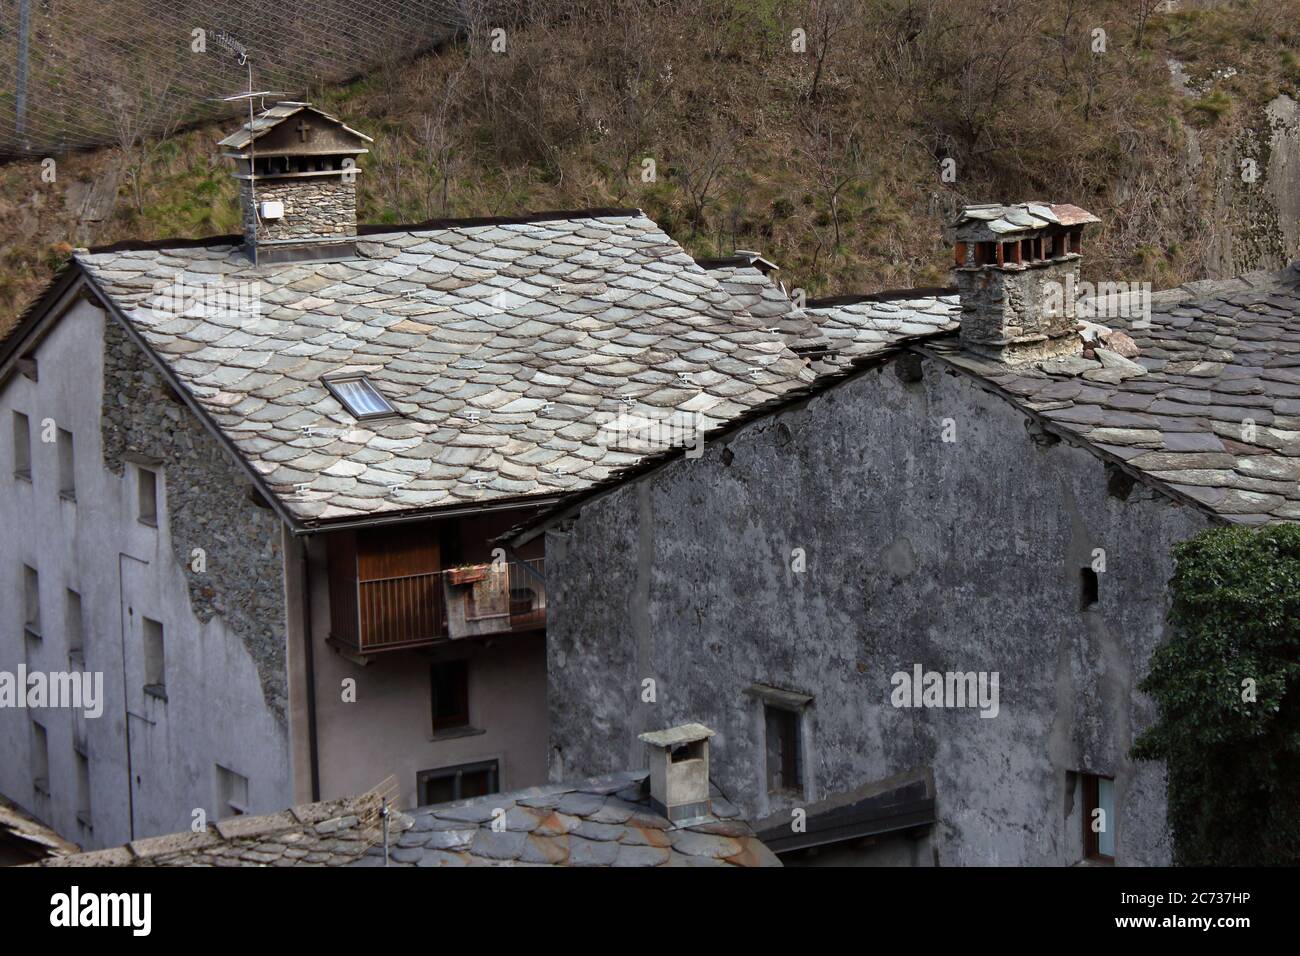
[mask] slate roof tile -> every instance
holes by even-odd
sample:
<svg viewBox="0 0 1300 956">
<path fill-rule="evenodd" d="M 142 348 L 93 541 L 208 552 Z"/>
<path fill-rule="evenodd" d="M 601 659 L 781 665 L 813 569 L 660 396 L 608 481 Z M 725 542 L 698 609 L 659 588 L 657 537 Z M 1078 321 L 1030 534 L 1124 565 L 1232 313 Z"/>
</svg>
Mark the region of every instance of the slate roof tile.
<svg viewBox="0 0 1300 956">
<path fill-rule="evenodd" d="M 1139 378 L 1091 382 L 1086 387 L 1061 364 L 1009 370 L 974 358 L 951 342 L 932 342 L 926 350 L 997 384 L 1010 399 L 1118 457 L 1176 493 L 1197 502 L 1229 521 L 1250 524 L 1300 520 L 1300 404 L 1297 400 L 1300 371 L 1287 364 L 1300 350 L 1300 271 L 1295 266 L 1273 273 L 1255 273 L 1234 279 L 1193 283 L 1153 295 L 1150 325 L 1121 318 L 1107 323 L 1130 334 L 1141 351 L 1137 360 L 1149 370 Z M 1152 361 L 1155 354 L 1177 355 L 1177 361 Z"/>
</svg>

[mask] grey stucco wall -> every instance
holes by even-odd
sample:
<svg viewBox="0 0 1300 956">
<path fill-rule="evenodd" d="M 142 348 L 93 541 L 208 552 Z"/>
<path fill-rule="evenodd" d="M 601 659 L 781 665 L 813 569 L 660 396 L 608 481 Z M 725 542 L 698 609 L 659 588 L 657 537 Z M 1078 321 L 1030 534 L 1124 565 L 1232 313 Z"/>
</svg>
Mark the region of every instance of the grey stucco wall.
<svg viewBox="0 0 1300 956">
<path fill-rule="evenodd" d="M 100 309 L 79 300 L 37 347 L 38 381 L 15 375 L 0 388 L 1 437 L 0 552 L 0 670 L 86 671 L 103 677 L 103 714 L 94 718 L 66 708 L 0 709 L 0 791 L 88 849 L 114 845 L 139 837 L 189 829 L 196 808 L 217 814 L 216 764 L 249 778 L 248 812 L 269 812 L 290 804 L 289 746 L 281 705 L 273 705 L 283 681 L 283 620 L 271 605 L 282 587 L 274 519 L 245 499 L 247 486 L 230 459 L 184 407 L 167 398 L 147 360 Z M 143 619 L 163 624 L 166 700 L 144 693 Z M 45 418 L 71 433 L 75 449 L 76 500 L 59 495 L 57 446 L 39 441 Z M 131 454 L 159 460 L 159 515 L 153 526 L 137 520 L 138 469 L 127 460 Z M 12 413 L 27 414 L 33 427 L 31 480 L 13 476 Z M 23 637 L 22 565 L 39 570 L 40 638 Z M 46 728 L 50 781 L 44 794 L 33 787 L 33 721 Z M 84 636 L 83 657 L 71 655 L 69 589 L 80 595 Z M 79 814 L 77 752 L 88 759 L 90 815 Z M 187 562 L 193 546 L 207 551 L 207 573 L 195 576 Z M 262 622 L 249 639 L 251 621 Z"/>
<path fill-rule="evenodd" d="M 710 445 L 699 460 L 681 459 L 584 506 L 575 521 L 547 534 L 548 624 L 552 775 L 571 776 L 645 764 L 637 732 L 698 719 L 716 730 L 711 756 L 714 780 L 755 819 L 919 767 L 933 765 L 939 820 L 927 847 L 938 864 L 1069 864 L 1083 854 L 1079 771 L 1116 778 L 1118 863 L 1168 864 L 1163 768 L 1126 758 L 1134 736 L 1154 719 L 1153 703 L 1134 689 L 1163 633 L 1172 545 L 1207 526 L 1205 517 L 1138 484 L 1124 501 L 1109 494 L 1107 466 L 1088 451 L 1062 442 L 1044 448 L 1030 438 L 1023 413 L 935 359 L 924 361 L 922 381 L 905 383 L 890 362 Z M 813 696 L 805 725 L 806 789 L 797 799 L 766 793 L 761 705 L 743 691 L 756 682 Z M 1001 713 L 989 720 L 970 709 L 897 709 L 890 704 L 891 675 L 919 664 L 934 671 L 998 671 Z M 1080 610 L 1080 569 L 1091 564 L 1094 547 L 1107 552 L 1097 608 Z M 646 677 L 658 684 L 655 704 L 640 700 Z M 806 552 L 807 571 L 791 570 L 796 547 Z M 951 420 L 953 442 L 943 442 L 945 420 Z"/>
</svg>

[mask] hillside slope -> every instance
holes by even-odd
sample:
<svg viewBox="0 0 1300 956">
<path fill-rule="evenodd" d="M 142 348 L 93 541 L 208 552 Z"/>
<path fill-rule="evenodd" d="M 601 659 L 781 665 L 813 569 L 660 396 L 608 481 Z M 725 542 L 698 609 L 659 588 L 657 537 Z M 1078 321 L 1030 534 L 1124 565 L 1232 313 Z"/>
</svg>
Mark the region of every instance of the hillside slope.
<svg viewBox="0 0 1300 956">
<path fill-rule="evenodd" d="M 1291 172 L 1300 149 L 1300 61 L 1290 52 L 1300 32 L 1300 0 L 1242 0 L 1157 15 L 1154 0 L 703 0 L 564 0 L 499 27 L 482 22 L 469 40 L 381 70 L 351 84 L 305 91 L 316 103 L 377 138 L 361 178 L 361 219 L 375 223 L 617 204 L 642 207 L 697 256 L 757 248 L 782 266 L 785 283 L 820 294 L 945 283 L 949 258 L 941 229 L 965 202 L 1035 198 L 1081 204 L 1103 218 L 1086 251 L 1087 276 L 1167 286 L 1194 278 L 1282 265 L 1300 253 L 1300 191 Z M 39 160 L 0 166 L 0 327 L 10 322 L 75 245 L 238 231 L 234 185 L 213 146 L 225 129 L 214 125 L 186 130 L 158 143 L 55 157 L 57 178 L 46 183 Z"/>
</svg>

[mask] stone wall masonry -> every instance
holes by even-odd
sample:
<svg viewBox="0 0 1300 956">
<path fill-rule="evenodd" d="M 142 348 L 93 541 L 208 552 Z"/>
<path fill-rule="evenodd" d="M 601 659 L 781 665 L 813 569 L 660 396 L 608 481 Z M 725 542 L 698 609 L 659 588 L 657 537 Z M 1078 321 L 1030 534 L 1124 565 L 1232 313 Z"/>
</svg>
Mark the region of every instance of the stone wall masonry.
<svg viewBox="0 0 1300 956">
<path fill-rule="evenodd" d="M 256 239 L 263 240 L 355 236 L 357 231 L 356 210 L 356 183 L 344 181 L 340 175 L 272 180 L 258 180 L 256 187 L 256 202 L 279 201 L 284 205 L 284 216 L 278 220 L 262 220 Z M 241 180 L 241 206 L 245 211 L 245 237 L 251 239 L 256 220 L 251 211 L 253 192 L 247 180 Z"/>
<path fill-rule="evenodd" d="M 677 461 L 587 503 L 570 526 L 547 532 L 549 702 L 553 777 L 645 764 L 636 733 L 698 720 L 715 730 L 710 759 L 715 782 L 753 820 L 928 765 L 935 774 L 939 819 L 926 852 L 939 864 L 1069 865 L 1082 857 L 1080 771 L 1116 777 L 1118 862 L 1163 865 L 1170 859 L 1162 765 L 1129 761 L 1134 736 L 1155 720 L 1154 704 L 1136 688 L 1165 632 L 1172 545 L 1208 526 L 1208 517 L 1139 483 L 1123 501 L 1109 493 L 1106 463 L 1068 442 L 1035 444 L 1023 412 L 938 360 L 926 359 L 921 382 L 905 381 L 888 363 L 707 445 L 701 459 Z M 807 789 L 799 798 L 766 792 L 761 707 L 747 690 L 757 683 L 812 696 L 805 732 Z M 891 676 L 920 662 L 926 670 L 1000 672 L 1000 713 L 988 720 L 972 709 L 902 709 L 891 706 Z M 1081 608 L 1081 569 L 1091 566 L 1094 548 L 1106 549 L 1097 607 Z M 642 702 L 645 679 L 656 680 L 656 703 Z M 806 553 L 806 572 L 791 567 L 795 548 Z M 955 442 L 942 441 L 945 418 L 955 422 Z"/>
<path fill-rule="evenodd" d="M 175 560 L 188 568 L 193 548 L 202 548 L 207 559 L 204 573 L 187 572 L 192 611 L 202 624 L 218 614 L 239 635 L 256 665 L 266 703 L 282 725 L 286 722 L 287 688 L 281 522 L 271 509 L 254 504 L 251 484 L 227 452 L 174 393 L 145 354 L 130 339 L 114 319 L 105 321 L 104 382 L 102 432 L 105 466 L 120 476 L 131 454 L 160 461 Z"/>
</svg>

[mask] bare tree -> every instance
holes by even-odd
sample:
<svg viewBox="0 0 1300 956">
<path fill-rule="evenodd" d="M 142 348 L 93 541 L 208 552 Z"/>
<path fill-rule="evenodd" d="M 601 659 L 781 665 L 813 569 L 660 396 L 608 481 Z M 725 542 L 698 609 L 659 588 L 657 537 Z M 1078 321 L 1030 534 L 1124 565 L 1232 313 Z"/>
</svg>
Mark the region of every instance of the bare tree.
<svg viewBox="0 0 1300 956">
<path fill-rule="evenodd" d="M 457 99 L 457 91 L 468 70 L 467 64 L 462 62 L 458 67 L 443 75 L 432 95 L 431 109 L 422 116 L 416 128 L 416 138 L 427 168 L 436 179 L 439 213 L 445 217 L 449 211 L 449 189 L 454 167 L 458 159 L 461 142 L 457 124 L 453 120 L 452 111 Z M 433 188 L 424 191 L 425 218 L 433 218 Z"/>
<path fill-rule="evenodd" d="M 133 82 L 113 83 L 107 90 L 106 105 L 112 120 L 115 143 L 120 152 L 123 172 L 130 178 L 137 212 L 143 212 L 143 174 L 161 142 L 173 134 L 180 120 L 180 113 L 171 94 L 176 75 L 175 69 L 170 72 L 150 68 Z"/>
<path fill-rule="evenodd" d="M 704 220 L 706 211 L 725 170 L 729 167 L 734 157 L 734 140 L 730 131 L 720 122 L 715 120 L 708 128 L 703 139 L 677 160 L 677 175 L 688 202 L 688 215 L 691 225 L 690 239 L 694 240 Z"/>
<path fill-rule="evenodd" d="M 826 204 L 834 230 L 834 249 L 838 251 L 842 243 L 840 208 L 841 193 L 850 184 L 861 180 L 864 175 L 864 161 L 861 139 L 856 129 L 838 130 L 820 112 L 811 111 L 804 116 L 801 141 L 798 147 L 799 154 L 804 158 Z"/>
<path fill-rule="evenodd" d="M 808 98 L 813 101 L 817 100 L 828 55 L 836 38 L 848 28 L 851 17 L 850 0 L 813 0 L 809 10 L 811 30 L 810 34 L 813 41 L 814 74 Z"/>
</svg>

